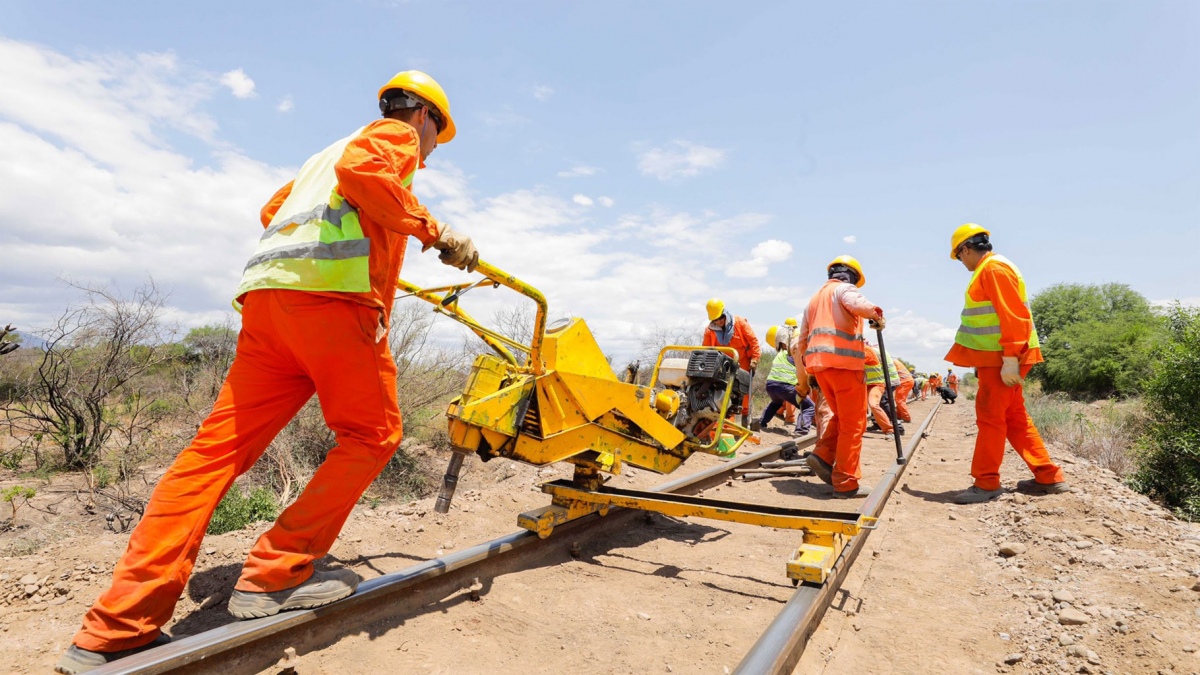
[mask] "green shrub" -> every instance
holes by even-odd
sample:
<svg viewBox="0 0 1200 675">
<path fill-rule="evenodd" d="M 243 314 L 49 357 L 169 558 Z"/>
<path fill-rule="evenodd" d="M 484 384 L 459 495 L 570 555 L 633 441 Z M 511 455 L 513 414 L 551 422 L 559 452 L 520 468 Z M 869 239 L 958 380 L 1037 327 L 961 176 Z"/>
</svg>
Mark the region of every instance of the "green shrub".
<svg viewBox="0 0 1200 675">
<path fill-rule="evenodd" d="M 1168 339 L 1153 355 L 1153 374 L 1145 389 L 1147 410 L 1152 421 L 1140 443 L 1139 466 L 1130 482 L 1139 491 L 1160 500 L 1182 517 L 1192 520 L 1200 520 L 1200 309 L 1184 308 L 1177 304 L 1169 310 L 1167 318 Z"/>
<path fill-rule="evenodd" d="M 207 528 L 207 534 L 220 534 L 240 529 L 252 523 L 273 520 L 278 514 L 279 506 L 274 494 L 269 490 L 262 487 L 256 488 L 246 495 L 236 484 L 229 491 L 219 504 Z"/>
</svg>

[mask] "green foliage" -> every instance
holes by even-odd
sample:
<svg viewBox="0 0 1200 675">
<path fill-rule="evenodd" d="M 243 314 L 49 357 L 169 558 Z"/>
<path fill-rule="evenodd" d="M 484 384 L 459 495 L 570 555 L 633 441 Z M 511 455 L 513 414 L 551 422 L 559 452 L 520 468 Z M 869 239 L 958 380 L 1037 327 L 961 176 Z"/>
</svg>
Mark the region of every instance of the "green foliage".
<svg viewBox="0 0 1200 675">
<path fill-rule="evenodd" d="M 1151 372 L 1150 354 L 1162 335 L 1162 321 L 1145 298 L 1124 284 L 1087 285 L 1057 284 L 1033 297 L 1031 304 L 1035 325 L 1041 338 L 1046 364 L 1034 369 L 1030 377 L 1041 382 L 1047 392 L 1064 392 L 1074 396 L 1101 397 L 1114 395 L 1129 396 L 1138 393 Z"/>
<path fill-rule="evenodd" d="M 235 485 L 229 491 L 217 507 L 207 529 L 207 534 L 220 534 L 240 529 L 251 523 L 274 520 L 279 511 L 279 506 L 273 493 L 268 489 L 261 487 L 255 489 L 248 494 L 244 493 Z"/>
<path fill-rule="evenodd" d="M 1140 443 L 1139 469 L 1130 481 L 1135 489 L 1161 500 L 1180 515 L 1190 520 L 1200 520 L 1200 309 L 1189 309 L 1177 305 L 1169 310 L 1167 320 L 1168 338 L 1153 355 L 1153 374 L 1145 387 L 1146 403 L 1152 422 Z"/>
<path fill-rule="evenodd" d="M 11 510 L 11 515 L 10 524 L 15 525 L 18 509 L 36 495 L 36 489 L 18 485 L 7 488 L 0 492 L 0 500 L 9 503 Z"/>
</svg>

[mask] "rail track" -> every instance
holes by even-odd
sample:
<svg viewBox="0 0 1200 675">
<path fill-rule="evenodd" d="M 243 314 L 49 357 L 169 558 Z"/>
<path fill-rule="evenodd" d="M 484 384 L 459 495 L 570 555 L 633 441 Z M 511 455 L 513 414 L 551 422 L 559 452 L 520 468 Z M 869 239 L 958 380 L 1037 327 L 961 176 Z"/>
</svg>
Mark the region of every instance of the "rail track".
<svg viewBox="0 0 1200 675">
<path fill-rule="evenodd" d="M 275 667 L 288 668 L 295 656 L 322 650 L 355 630 L 385 619 L 394 622 L 426 612 L 432 602 L 443 608 L 485 594 L 492 579 L 506 573 L 559 563 L 573 545 L 629 525 L 642 512 L 615 508 L 606 516 L 591 515 L 556 527 L 553 536 L 543 540 L 530 531 L 523 530 L 361 583 L 355 595 L 328 606 L 228 624 L 115 662 L 91 672 L 96 675 L 219 672 L 225 675 L 251 674 Z M 745 675 L 791 673 L 871 532 L 865 529 L 846 546 L 825 584 L 801 584 L 734 671 Z M 725 482 L 735 476 L 735 470 L 779 457 L 782 443 L 728 463 L 660 485 L 652 491 L 690 495 Z M 937 401 L 919 427 L 912 431 L 901 461 L 892 464 L 857 513 L 878 517 L 941 405 Z M 795 444 L 801 449 L 813 446 L 815 439 L 806 439 Z"/>
</svg>

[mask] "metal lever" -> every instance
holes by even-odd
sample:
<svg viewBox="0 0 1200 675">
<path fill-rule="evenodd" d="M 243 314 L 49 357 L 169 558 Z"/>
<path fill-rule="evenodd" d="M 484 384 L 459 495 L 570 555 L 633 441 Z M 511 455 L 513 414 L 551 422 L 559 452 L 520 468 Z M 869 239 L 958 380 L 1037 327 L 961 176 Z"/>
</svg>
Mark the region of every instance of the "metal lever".
<svg viewBox="0 0 1200 675">
<path fill-rule="evenodd" d="M 895 394 L 891 387 L 889 372 L 890 362 L 887 357 L 883 339 L 882 330 L 874 320 L 870 320 L 871 327 L 875 329 L 879 346 L 880 358 L 885 384 L 885 390 L 891 401 L 889 408 L 889 417 L 893 427 L 893 436 L 896 448 L 897 464 L 904 464 L 906 460 L 903 451 L 903 444 L 899 432 L 899 422 L 897 416 L 897 404 Z"/>
<path fill-rule="evenodd" d="M 459 290 L 454 291 L 445 297 L 440 303 L 443 308 L 455 302 L 463 295 L 467 292 L 489 281 L 485 276 L 472 284 Z M 493 282 L 495 287 L 499 288 L 499 283 Z"/>
<path fill-rule="evenodd" d="M 466 454 L 455 450 L 451 455 L 434 508 L 435 512 L 444 514 L 449 512 L 451 503 L 456 489 L 460 471 Z"/>
</svg>

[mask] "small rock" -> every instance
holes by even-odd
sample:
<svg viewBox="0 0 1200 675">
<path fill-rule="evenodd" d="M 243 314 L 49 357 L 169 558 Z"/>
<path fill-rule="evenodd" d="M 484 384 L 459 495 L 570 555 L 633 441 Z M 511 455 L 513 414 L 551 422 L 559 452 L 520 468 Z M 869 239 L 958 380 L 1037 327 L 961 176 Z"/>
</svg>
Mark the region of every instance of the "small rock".
<svg viewBox="0 0 1200 675">
<path fill-rule="evenodd" d="M 1052 596 L 1055 602 L 1060 602 L 1075 603 L 1075 598 L 1073 593 L 1068 590 L 1058 590 L 1053 592 Z"/>
<path fill-rule="evenodd" d="M 213 555 L 217 553 L 217 549 L 213 547 L 210 547 L 205 550 L 206 555 Z"/>
<path fill-rule="evenodd" d="M 1016 542 L 1005 542 L 1000 545 L 999 550 L 1000 555 L 1007 557 L 1011 557 L 1023 554 L 1026 552 L 1027 548 L 1024 544 Z"/>
<path fill-rule="evenodd" d="M 1082 541 L 1078 541 L 1074 543 L 1075 547 L 1078 549 L 1084 549 L 1091 548 L 1094 544 L 1090 541 L 1084 540 Z"/>
<path fill-rule="evenodd" d="M 1050 593 L 1048 591 L 1040 590 L 1029 593 L 1029 597 L 1039 601 L 1043 601 L 1050 597 Z"/>
<path fill-rule="evenodd" d="M 1022 505 L 1027 504 L 1029 500 L 1029 497 L 1023 494 L 1019 493 L 1014 493 L 1012 500 L 1015 504 Z"/>
<path fill-rule="evenodd" d="M 651 617 L 650 615 L 644 612 L 638 612 L 637 615 L 640 619 L 648 621 L 652 618 Z"/>
<path fill-rule="evenodd" d="M 1085 645 L 1073 645 L 1068 650 L 1068 655 L 1081 658 L 1086 658 L 1089 652 Z"/>
<path fill-rule="evenodd" d="M 949 513 L 951 514 L 948 514 L 948 519 L 951 520 L 957 520 L 957 516 L 953 513 Z M 1200 582 L 1197 582 L 1197 586 L 1200 586 Z M 1200 590 L 1200 588 L 1199 588 L 1195 590 Z"/>
<path fill-rule="evenodd" d="M 1059 613 L 1058 618 L 1058 622 L 1063 625 L 1083 625 L 1088 623 L 1092 620 L 1088 615 L 1071 607 L 1064 607 Z"/>
<path fill-rule="evenodd" d="M 1076 641 L 1074 637 L 1067 633 L 1063 633 L 1058 638 L 1060 646 L 1069 646 L 1074 645 Z"/>
<path fill-rule="evenodd" d="M 1008 665 L 1013 665 L 1023 660 L 1023 653 L 1012 653 L 1005 657 L 1004 663 Z"/>
<path fill-rule="evenodd" d="M 31 574 L 23 576 L 19 581 L 19 584 L 24 585 L 22 586 L 35 585 L 38 581 L 38 576 Z"/>
<path fill-rule="evenodd" d="M 1199 577 L 1191 588 L 1191 590 L 1198 592 L 1200 592 L 1200 579 Z"/>
</svg>

